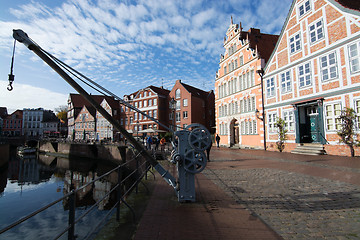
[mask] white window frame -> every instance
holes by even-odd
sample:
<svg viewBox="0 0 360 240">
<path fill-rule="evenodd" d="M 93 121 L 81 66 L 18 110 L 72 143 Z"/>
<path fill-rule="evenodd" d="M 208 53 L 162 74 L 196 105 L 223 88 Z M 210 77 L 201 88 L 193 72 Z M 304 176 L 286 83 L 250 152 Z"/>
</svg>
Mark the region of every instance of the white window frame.
<svg viewBox="0 0 360 240">
<path fill-rule="evenodd" d="M 302 17 L 311 10 L 311 4 L 310 0 L 306 0 L 308 1 L 305 1 L 301 4 L 298 6 L 298 13 L 300 19 Z"/>
<path fill-rule="evenodd" d="M 272 133 L 277 133 L 276 123 L 278 116 L 277 118 L 277 113 L 275 112 L 271 112 L 273 113 L 268 113 L 268 125 L 267 123 L 268 127 L 268 132 L 274 134 Z"/>
<path fill-rule="evenodd" d="M 352 74 L 356 73 L 360 71 L 360 40 L 359 42 L 353 43 L 348 46 L 349 60 L 350 70 L 351 74 Z M 353 50 L 350 49 L 353 47 L 355 47 L 355 49 Z"/>
<path fill-rule="evenodd" d="M 342 108 L 342 106 L 341 102 L 335 102 L 331 103 L 325 104 L 324 108 L 325 124 L 326 131 L 331 132 L 335 132 L 339 130 L 341 126 L 341 121 L 337 118 L 340 116 Z M 334 108 L 339 106 L 341 108 L 337 109 L 336 108 Z M 333 113 L 331 114 L 333 115 L 329 115 L 329 112 Z"/>
<path fill-rule="evenodd" d="M 283 119 L 285 122 L 285 129 L 289 130 L 287 131 L 290 132 L 294 132 L 295 130 L 295 124 L 294 111 L 292 110 L 288 110 L 283 112 Z"/>
<path fill-rule="evenodd" d="M 298 67 L 298 74 L 299 84 L 299 88 L 304 88 L 308 87 L 312 85 L 312 73 L 311 69 L 312 67 L 311 62 L 308 62 L 303 64 L 299 66 Z M 303 86 L 302 84 L 303 82 Z M 309 72 L 306 72 L 307 71 Z"/>
<path fill-rule="evenodd" d="M 188 99 L 183 99 L 183 106 L 186 107 L 188 106 Z"/>
<path fill-rule="evenodd" d="M 321 79 L 323 82 L 335 79 L 337 79 L 339 74 L 338 73 L 337 55 L 336 52 L 333 52 L 329 53 L 320 57 L 319 59 L 320 71 L 321 75 Z M 335 57 L 332 59 L 330 59 L 331 54 L 332 55 Z M 324 79 L 324 76 L 327 76 L 327 79 Z M 335 72 L 335 75 L 332 74 Z"/>
<path fill-rule="evenodd" d="M 180 110 L 181 108 L 181 101 L 176 101 L 176 110 Z"/>
<path fill-rule="evenodd" d="M 275 95 L 275 78 L 273 77 L 266 79 L 266 95 L 269 99 L 269 97 L 274 97 Z"/>
<path fill-rule="evenodd" d="M 183 119 L 187 119 L 188 117 L 188 111 L 183 111 Z"/>
<path fill-rule="evenodd" d="M 283 93 L 287 93 L 292 91 L 292 86 L 291 71 L 289 70 L 280 74 L 281 84 L 281 92 Z"/>
<path fill-rule="evenodd" d="M 321 19 L 317 21 L 310 24 L 308 30 L 309 34 L 309 38 L 310 44 L 313 44 L 325 38 L 325 34 L 324 29 L 323 19 Z M 318 35 L 322 34 L 321 35 L 321 36 Z"/>
<path fill-rule="evenodd" d="M 298 32 L 289 37 L 290 54 L 294 54 L 302 50 L 301 33 L 302 32 Z M 295 38 L 298 36 L 298 39 Z"/>
<path fill-rule="evenodd" d="M 354 99 L 354 108 L 356 116 L 356 121 L 355 123 L 357 132 L 358 131 L 360 131 L 360 98 L 356 99 Z"/>
</svg>

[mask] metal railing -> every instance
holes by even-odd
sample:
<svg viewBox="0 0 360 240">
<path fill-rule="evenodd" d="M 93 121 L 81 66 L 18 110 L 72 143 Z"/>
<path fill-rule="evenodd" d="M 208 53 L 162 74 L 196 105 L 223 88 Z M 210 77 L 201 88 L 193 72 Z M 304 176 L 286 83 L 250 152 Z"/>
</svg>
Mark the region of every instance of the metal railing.
<svg viewBox="0 0 360 240">
<path fill-rule="evenodd" d="M 71 189 L 71 191 L 62 197 L 39 209 L 0 230 L 0 235 L 40 213 L 54 205 L 62 201 L 67 201 L 69 206 L 68 217 L 68 226 L 64 229 L 56 236 L 52 239 L 58 239 L 67 233 L 69 240 L 75 240 L 78 236 L 76 235 L 75 228 L 76 224 L 95 209 L 103 201 L 113 193 L 116 193 L 116 202 L 102 219 L 98 222 L 97 226 L 93 227 L 92 228 L 83 239 L 89 239 L 109 217 L 116 208 L 116 220 L 120 221 L 120 204 L 123 203 L 129 208 L 133 216 L 133 222 L 136 218 L 134 209 L 123 199 L 128 196 L 135 188 L 137 194 L 138 192 L 138 184 L 143 183 L 141 180 L 145 178 L 146 181 L 148 172 L 149 172 L 155 177 L 154 173 L 150 171 L 151 165 L 146 161 L 140 162 L 140 153 L 136 153 L 133 149 L 134 156 L 130 161 L 122 160 L 125 162 L 113 169 L 87 183 L 76 189 Z M 75 219 L 76 205 L 76 194 L 82 190 L 98 181 L 102 180 L 114 173 L 117 173 L 117 182 L 115 186 L 99 200 L 89 208 L 79 217 Z M 125 182 L 131 180 L 131 185 L 124 189 Z M 129 171 L 129 167 L 131 164 L 136 165 L 135 169 Z M 127 171 L 127 175 L 123 177 L 125 168 Z M 147 190 L 146 186 L 144 185 Z"/>
</svg>

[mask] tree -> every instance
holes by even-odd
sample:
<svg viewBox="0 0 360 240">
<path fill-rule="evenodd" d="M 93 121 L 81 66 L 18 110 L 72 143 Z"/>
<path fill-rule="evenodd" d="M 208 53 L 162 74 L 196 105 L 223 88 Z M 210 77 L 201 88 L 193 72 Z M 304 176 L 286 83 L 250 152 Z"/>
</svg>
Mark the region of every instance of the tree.
<svg viewBox="0 0 360 240">
<path fill-rule="evenodd" d="M 55 110 L 57 118 L 65 122 L 67 118 L 67 107 L 66 105 L 62 105 L 57 108 L 55 108 Z"/>
<path fill-rule="evenodd" d="M 354 147 L 356 146 L 360 146 L 360 142 L 359 142 L 357 134 L 355 130 L 356 115 L 354 110 L 351 108 L 347 108 L 344 110 L 342 110 L 340 115 L 338 118 L 341 122 L 341 129 L 337 131 L 337 133 L 341 139 L 338 141 L 344 143 L 349 146 L 351 154 L 351 158 L 355 156 L 355 152 Z"/>
<path fill-rule="evenodd" d="M 282 118 L 278 118 L 276 125 L 278 129 L 278 139 L 280 139 L 276 142 L 277 148 L 280 151 L 278 152 L 282 152 L 284 150 L 285 146 L 285 142 L 287 138 L 287 134 L 288 130 L 285 127 L 285 122 Z"/>
</svg>

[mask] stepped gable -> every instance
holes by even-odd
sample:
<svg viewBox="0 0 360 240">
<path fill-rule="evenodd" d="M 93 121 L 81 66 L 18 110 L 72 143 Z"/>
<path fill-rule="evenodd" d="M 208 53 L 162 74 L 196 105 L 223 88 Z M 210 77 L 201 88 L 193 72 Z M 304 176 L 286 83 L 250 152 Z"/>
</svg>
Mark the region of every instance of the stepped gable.
<svg viewBox="0 0 360 240">
<path fill-rule="evenodd" d="M 258 52 L 261 58 L 265 59 L 265 62 L 267 62 L 271 55 L 273 50 L 274 49 L 279 37 L 279 35 L 266 34 L 260 32 L 260 29 L 252 28 L 251 28 L 247 31 L 241 31 L 239 39 L 242 40 L 249 40 L 249 44 L 251 49 L 257 49 Z"/>
</svg>

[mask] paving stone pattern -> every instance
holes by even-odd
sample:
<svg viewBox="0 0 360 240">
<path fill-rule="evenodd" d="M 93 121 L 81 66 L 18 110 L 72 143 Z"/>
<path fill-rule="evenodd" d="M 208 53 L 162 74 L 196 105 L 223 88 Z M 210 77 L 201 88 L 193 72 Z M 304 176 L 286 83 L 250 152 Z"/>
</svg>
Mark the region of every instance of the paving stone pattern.
<svg viewBox="0 0 360 240">
<path fill-rule="evenodd" d="M 360 186 L 351 184 L 303 174 L 275 169 L 263 168 L 256 168 L 254 169 L 204 169 L 203 174 L 214 182 L 239 203 L 245 206 L 285 239 L 360 239 Z"/>
</svg>

